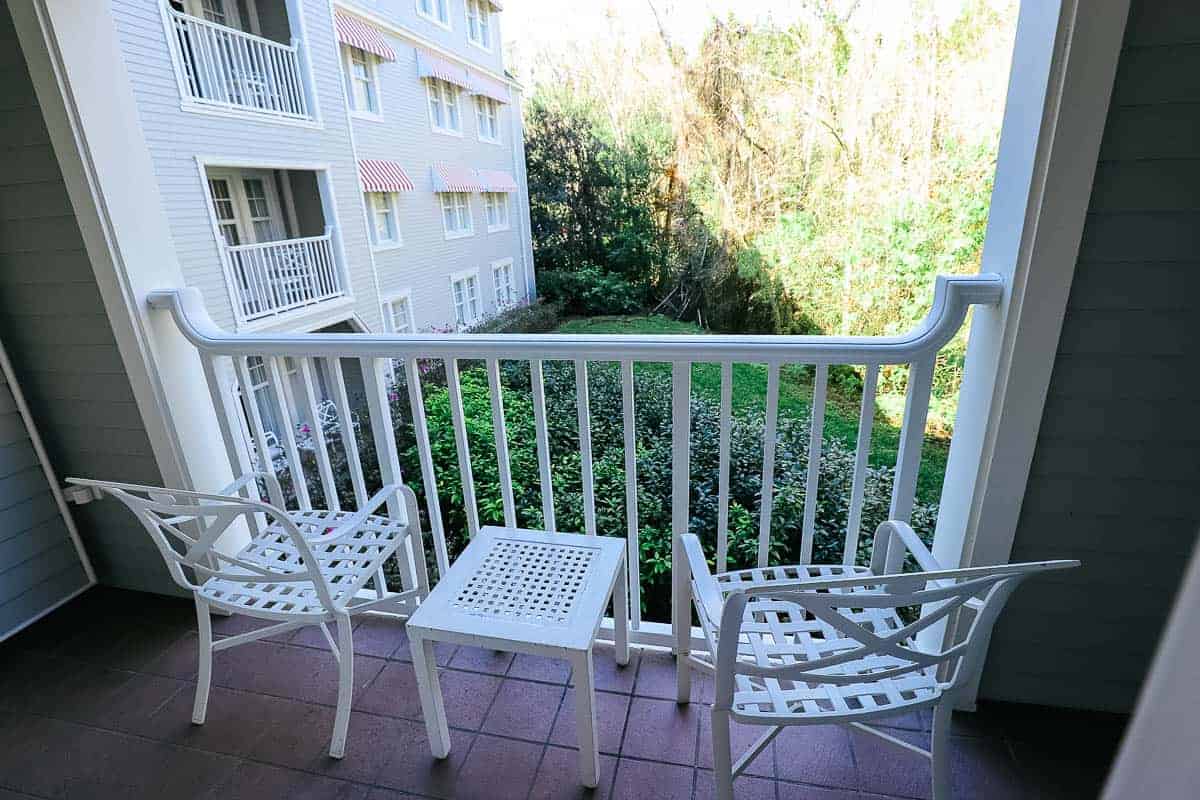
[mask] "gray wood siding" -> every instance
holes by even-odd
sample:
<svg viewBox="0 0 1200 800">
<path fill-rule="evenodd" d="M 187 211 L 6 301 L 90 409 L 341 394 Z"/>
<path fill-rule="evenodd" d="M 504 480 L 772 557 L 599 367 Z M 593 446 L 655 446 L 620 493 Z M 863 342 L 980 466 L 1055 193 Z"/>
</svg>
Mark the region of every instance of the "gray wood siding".
<svg viewBox="0 0 1200 800">
<path fill-rule="evenodd" d="M 162 482 L 131 390 L 6 6 L 0 6 L 0 331 L 55 471 L 61 476 L 78 475 L 146 483 Z M 6 386 L 0 389 L 0 630 L 82 584 L 82 571 L 23 428 Z M 101 582 L 133 588 L 168 592 L 170 583 L 157 551 L 125 510 L 114 503 L 102 502 L 74 508 L 73 515 Z"/>
<path fill-rule="evenodd" d="M 133 89 L 141 124 L 151 154 L 175 249 L 187 284 L 199 289 L 215 322 L 233 330 L 233 312 L 198 157 L 234 164 L 250 163 L 276 167 L 321 165 L 330 177 L 351 291 L 356 301 L 352 310 L 371 328 L 378 330 L 380 316 L 355 157 L 352 149 L 331 10 L 328 0 L 305 0 L 301 3 L 306 40 L 304 45 L 311 61 L 320 114 L 319 126 L 305 126 L 258 120 L 252 117 L 183 111 L 159 3 L 146 0 L 112 0 L 119 41 Z"/>
<path fill-rule="evenodd" d="M 360 157 L 398 161 L 412 180 L 416 190 L 399 196 L 398 221 L 403 244 L 400 248 L 381 249 L 373 253 L 382 296 L 387 299 L 404 289 L 411 289 L 414 320 L 418 329 L 453 326 L 454 314 L 450 283 L 451 274 L 473 269 L 479 270 L 480 297 L 485 315 L 496 312 L 492 262 L 512 257 L 515 286 L 520 290 L 524 283 L 522 272 L 525 249 L 519 215 L 526 214 L 523 198 L 528 194 L 517 161 L 522 130 L 515 104 L 520 101 L 514 92 L 514 104 L 500 105 L 501 144 L 480 140 L 473 95 L 460 94 L 462 136 L 435 132 L 431 125 L 426 82 L 418 77 L 415 46 L 408 41 L 389 35 L 389 43 L 397 54 L 397 61 L 378 65 L 383 120 L 352 118 L 356 148 Z M 509 195 L 509 229 L 488 233 L 482 194 L 470 194 L 474 235 L 446 240 L 440 198 L 433 190 L 431 166 L 438 162 L 505 171 L 518 180 L 519 196 Z"/>
<path fill-rule="evenodd" d="M 1200 425 L 1200 381 L 1195 370 L 1200 334 L 1200 40 L 1200 11 L 1192 3 L 1133 0 L 1080 251 L 1012 556 L 1014 561 L 1075 556 L 1083 561 L 1081 569 L 1032 582 L 1018 591 L 996 627 L 981 688 L 982 697 L 1123 711 L 1132 708 L 1200 527 Z"/>
</svg>

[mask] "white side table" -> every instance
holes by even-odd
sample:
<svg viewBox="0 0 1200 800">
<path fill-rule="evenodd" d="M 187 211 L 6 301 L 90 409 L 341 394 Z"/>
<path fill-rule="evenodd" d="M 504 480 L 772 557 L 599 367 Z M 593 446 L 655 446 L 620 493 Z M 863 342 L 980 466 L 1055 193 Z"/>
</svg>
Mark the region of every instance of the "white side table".
<svg viewBox="0 0 1200 800">
<path fill-rule="evenodd" d="M 423 712 L 433 756 L 444 759 L 450 752 L 449 732 L 433 649 L 434 641 L 567 659 L 573 668 L 582 785 L 594 789 L 600 778 L 591 650 L 611 595 L 614 604 L 616 660 L 621 666 L 629 662 L 625 543 L 622 539 L 488 526 L 483 527 L 410 618 L 407 627 Z"/>
</svg>

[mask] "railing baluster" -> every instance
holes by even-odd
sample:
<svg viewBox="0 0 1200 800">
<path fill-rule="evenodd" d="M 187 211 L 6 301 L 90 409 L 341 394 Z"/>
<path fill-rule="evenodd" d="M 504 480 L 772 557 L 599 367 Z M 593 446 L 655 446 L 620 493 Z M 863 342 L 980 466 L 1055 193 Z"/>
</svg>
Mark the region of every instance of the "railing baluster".
<svg viewBox="0 0 1200 800">
<path fill-rule="evenodd" d="M 455 434 L 456 447 L 462 485 L 465 511 L 467 518 L 469 536 L 473 538 L 479 531 L 479 521 L 470 456 L 469 444 L 465 424 L 460 382 L 456 358 L 445 359 L 445 368 L 452 420 Z"/>
<path fill-rule="evenodd" d="M 311 421 L 312 436 L 317 464 L 327 510 L 340 511 L 341 509 L 324 430 L 320 417 L 313 373 L 313 367 L 311 358 L 298 358 L 298 363 L 308 415 Z"/>
<path fill-rule="evenodd" d="M 497 457 L 505 526 L 516 527 L 515 503 L 513 497 L 510 462 L 502 394 L 503 389 L 499 373 L 499 363 L 497 359 L 488 359 L 487 370 L 491 403 L 493 430 Z"/>
<path fill-rule="evenodd" d="M 343 369 L 340 357 L 330 357 L 325 361 L 333 395 L 333 401 L 337 411 L 342 442 L 350 474 L 357 509 L 363 509 L 369 497 L 365 482 L 351 410 L 346 389 Z"/>
<path fill-rule="evenodd" d="M 814 388 L 810 419 L 810 435 L 803 518 L 800 562 L 804 564 L 811 563 L 815 536 L 815 521 L 817 506 L 827 387 L 828 365 L 818 364 L 815 371 Z"/>
<path fill-rule="evenodd" d="M 596 525 L 593 462 L 591 435 L 587 361 L 577 358 L 575 366 L 578 431 L 580 447 L 585 531 L 588 535 L 597 535 Z"/>
<path fill-rule="evenodd" d="M 239 407 L 233 385 L 226 386 L 222 378 L 224 363 L 233 368 L 232 359 L 203 353 L 200 359 L 210 394 L 217 408 L 219 426 L 229 462 L 234 469 L 235 477 L 245 475 L 255 470 L 250 461 L 248 447 L 242 447 L 241 442 L 249 442 L 250 434 L 246 427 L 245 416 Z M 260 499 L 257 481 L 251 481 L 246 486 L 248 498 L 256 500 Z M 251 515 L 252 534 L 261 531 L 259 515 Z"/>
<path fill-rule="evenodd" d="M 410 404 L 415 436 L 418 448 L 422 478 L 425 488 L 425 494 L 439 577 L 444 576 L 449 568 L 449 561 L 445 534 L 441 512 L 435 471 L 427 423 L 422 389 L 420 383 L 419 365 L 416 358 L 406 358 L 405 364 Z"/>
<path fill-rule="evenodd" d="M 382 484 L 398 484 L 404 481 L 399 461 L 393 421 L 386 382 L 383 378 L 386 359 L 372 357 L 360 359 L 372 433 L 375 445 Z M 402 585 L 405 590 L 416 587 L 416 555 L 412 547 L 412 540 L 407 538 L 404 549 L 396 554 L 401 573 Z M 406 519 L 406 513 L 403 501 L 398 495 L 393 494 L 387 502 L 388 516 L 393 519 Z"/>
<path fill-rule="evenodd" d="M 911 363 L 906 390 L 906 401 L 901 430 L 901 436 L 897 458 L 895 479 L 889 512 L 889 519 L 909 521 L 914 501 L 934 369 L 934 358 L 929 358 Z"/>
<path fill-rule="evenodd" d="M 852 566 L 857 560 L 857 551 L 860 532 L 866 475 L 869 464 L 871 438 L 875 409 L 875 398 L 879 369 L 877 364 L 869 364 L 866 369 L 860 413 L 855 455 L 854 471 L 850 497 L 843 563 Z"/>
<path fill-rule="evenodd" d="M 535 435 L 537 447 L 543 514 L 543 522 L 546 532 L 556 532 L 556 526 L 553 493 L 552 475 L 544 393 L 544 380 L 542 362 L 536 359 L 530 362 L 531 389 L 534 413 Z"/>
<path fill-rule="evenodd" d="M 690 577 L 681 537 L 689 532 L 690 508 L 690 400 L 691 366 L 690 362 L 673 362 L 672 369 L 672 600 L 671 608 L 673 643 L 677 669 L 677 700 L 685 703 L 690 696 L 691 669 L 686 658 L 690 652 L 691 632 L 691 612 Z"/>
<path fill-rule="evenodd" d="M 717 556 L 716 566 L 718 571 L 728 570 L 728 528 L 732 408 L 732 362 L 724 362 L 721 367 L 720 423 L 719 438 Z"/>
<path fill-rule="evenodd" d="M 635 410 L 633 361 L 621 361 L 625 477 L 626 489 L 627 543 L 627 574 L 629 587 L 632 624 L 635 629 L 639 628 L 641 623 L 640 556 L 638 509 L 638 495 Z"/>
<path fill-rule="evenodd" d="M 778 363 L 770 363 L 768 367 L 768 374 L 763 446 L 764 452 L 761 483 L 758 552 L 757 564 L 760 568 L 768 565 L 774 486 L 774 467 L 777 429 L 779 383 L 780 368 Z"/>
<path fill-rule="evenodd" d="M 296 439 L 296 430 L 294 422 L 296 408 L 282 362 L 282 357 L 271 357 L 267 363 L 270 382 L 277 398 L 280 414 L 281 435 L 293 480 L 293 486 L 301 510 L 311 510 L 311 503 L 305 475 L 303 471 Z"/>
</svg>

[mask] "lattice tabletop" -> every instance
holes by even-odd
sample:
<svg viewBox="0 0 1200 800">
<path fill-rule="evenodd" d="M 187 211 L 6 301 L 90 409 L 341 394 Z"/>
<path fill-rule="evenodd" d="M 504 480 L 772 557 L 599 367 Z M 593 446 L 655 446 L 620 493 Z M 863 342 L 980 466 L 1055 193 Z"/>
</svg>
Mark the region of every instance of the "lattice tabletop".
<svg viewBox="0 0 1200 800">
<path fill-rule="evenodd" d="M 584 649 L 588 648 L 607 606 L 610 593 L 623 562 L 625 542 L 621 539 L 573 534 L 552 534 L 532 530 L 485 527 L 480 531 L 412 617 L 408 626 L 427 629 L 434 637 L 441 633 L 461 634 L 460 642 L 473 643 L 478 639 Z"/>
</svg>

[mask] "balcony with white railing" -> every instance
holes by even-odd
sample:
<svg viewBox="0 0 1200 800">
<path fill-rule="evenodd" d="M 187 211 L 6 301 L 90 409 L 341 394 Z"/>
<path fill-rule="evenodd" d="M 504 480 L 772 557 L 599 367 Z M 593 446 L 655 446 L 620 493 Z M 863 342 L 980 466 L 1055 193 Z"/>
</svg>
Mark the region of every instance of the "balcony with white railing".
<svg viewBox="0 0 1200 800">
<path fill-rule="evenodd" d="M 171 52 L 184 104 L 226 111 L 238 111 L 291 120 L 310 120 L 312 116 L 307 90 L 300 44 L 296 39 L 284 44 L 234 28 L 208 21 L 167 7 L 164 11 L 171 33 Z"/>
<path fill-rule="evenodd" d="M 687 584 L 664 596 L 666 558 L 676 574 L 681 556 L 668 542 L 689 530 L 701 536 L 719 568 L 747 557 L 764 566 L 782 543 L 794 559 L 809 564 L 815 554 L 849 563 L 861 562 L 874 523 L 864 505 L 865 492 L 877 483 L 869 461 L 881 368 L 901 366 L 907 371 L 906 398 L 886 517 L 907 521 L 913 514 L 935 362 L 939 351 L 959 330 L 971 305 L 998 303 L 1002 288 L 998 277 L 939 278 L 930 315 L 915 331 L 896 337 L 536 335 L 227 334 L 210 321 L 195 290 L 156 292 L 150 303 L 171 311 L 184 336 L 201 352 L 234 472 L 250 470 L 249 441 L 258 453 L 270 452 L 268 431 L 253 404 L 245 411 L 219 376 L 234 375 L 245 397 L 254 388 L 245 361 L 258 356 L 267 364 L 280 444 L 275 467 L 296 507 L 359 508 L 381 483 L 408 481 L 422 498 L 433 574 L 443 575 L 465 541 L 487 523 L 623 537 L 628 542 L 631 642 L 670 647 L 673 625 L 690 627 Z M 820 511 L 816 500 L 831 491 L 821 465 L 836 448 L 824 427 L 831 369 L 852 364 L 862 376 L 857 437 L 851 456 L 842 440 L 837 458 L 849 465 L 834 489 L 841 500 Z M 752 429 L 762 448 L 748 458 L 744 424 L 734 419 L 732 389 L 734 365 L 765 365 L 764 413 Z M 782 419 L 780 412 L 781 372 L 791 375 L 802 364 L 812 377 L 809 420 Z M 692 387 L 694 369 L 720 370 L 720 406 L 700 412 Z M 669 511 L 669 531 L 648 530 L 638 511 L 649 502 Z M 670 478 L 652 493 L 639 489 L 639 469 L 668 471 Z M 730 501 L 737 491 L 754 522 L 741 521 L 736 543 Z M 666 533 L 668 551 L 647 562 L 644 537 Z M 639 464 L 653 436 L 661 441 L 656 464 Z M 411 564 L 401 559 L 393 575 L 411 587 Z M 612 421 L 602 439 L 592 440 L 598 414 Z M 646 604 L 642 589 L 656 579 L 656 608 Z M 697 438 L 701 427 L 719 431 L 712 448 Z M 450 421 L 432 438 L 428 414 Z M 792 520 L 785 527 L 772 519 L 785 502 Z M 599 471 L 594 462 L 602 450 L 610 455 Z M 440 405 L 432 413 L 426 399 L 436 394 Z M 529 448 L 519 461 L 510 454 Z"/>
<path fill-rule="evenodd" d="M 334 250 L 332 229 L 327 229 L 323 235 L 235 246 L 224 245 L 238 319 L 244 323 L 255 322 L 346 295 Z"/>
</svg>

